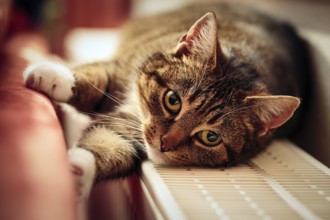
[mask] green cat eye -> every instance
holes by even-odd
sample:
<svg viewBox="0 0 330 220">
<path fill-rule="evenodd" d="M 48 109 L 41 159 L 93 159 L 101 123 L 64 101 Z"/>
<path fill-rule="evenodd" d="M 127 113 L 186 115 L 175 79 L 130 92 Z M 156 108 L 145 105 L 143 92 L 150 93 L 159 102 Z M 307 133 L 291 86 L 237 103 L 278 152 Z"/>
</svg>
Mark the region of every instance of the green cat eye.
<svg viewBox="0 0 330 220">
<path fill-rule="evenodd" d="M 169 90 L 165 93 L 164 98 L 164 105 L 168 112 L 169 111 L 171 114 L 175 114 L 179 112 L 181 108 L 181 101 L 179 97 L 174 91 L 170 90 Z"/>
<path fill-rule="evenodd" d="M 216 133 L 212 131 L 206 130 L 198 132 L 197 137 L 199 141 L 203 144 L 207 146 L 214 146 L 218 145 L 221 141 L 221 136 Z"/>
</svg>

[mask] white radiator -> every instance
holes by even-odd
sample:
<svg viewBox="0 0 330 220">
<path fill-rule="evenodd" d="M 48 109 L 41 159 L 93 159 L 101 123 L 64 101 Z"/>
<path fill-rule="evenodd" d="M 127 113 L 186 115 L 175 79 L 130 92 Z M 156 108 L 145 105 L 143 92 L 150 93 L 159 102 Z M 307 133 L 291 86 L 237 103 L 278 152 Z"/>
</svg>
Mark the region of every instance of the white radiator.
<svg viewBox="0 0 330 220">
<path fill-rule="evenodd" d="M 134 212 L 130 218 L 141 219 L 200 219 L 204 220 L 219 219 L 330 219 L 330 170 L 300 149 L 288 141 L 282 140 L 275 142 L 264 152 L 246 164 L 236 167 L 224 169 L 210 169 L 194 167 L 183 168 L 155 166 L 150 162 L 143 163 L 139 177 L 135 176 L 123 181 L 124 189 L 128 196 L 127 202 L 130 202 L 131 209 L 126 209 L 125 214 L 130 210 Z"/>
</svg>

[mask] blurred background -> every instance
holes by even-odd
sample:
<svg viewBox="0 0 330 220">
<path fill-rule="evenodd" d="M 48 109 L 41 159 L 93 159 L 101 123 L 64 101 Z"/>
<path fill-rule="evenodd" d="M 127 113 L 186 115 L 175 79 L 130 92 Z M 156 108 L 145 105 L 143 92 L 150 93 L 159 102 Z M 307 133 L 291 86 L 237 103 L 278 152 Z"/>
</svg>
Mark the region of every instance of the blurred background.
<svg viewBox="0 0 330 220">
<path fill-rule="evenodd" d="M 200 1 L 194 0 L 169 0 L 165 1 L 159 0 L 1 0 L 0 5 L 0 42 L 3 46 L 7 40 L 14 37 L 18 38 L 11 46 L 14 51 L 18 50 L 25 38 L 16 36 L 29 34 L 38 41 L 42 41 L 43 46 L 50 54 L 54 54 L 72 63 L 88 62 L 100 59 L 108 59 L 115 51 L 120 39 L 120 28 L 129 19 L 140 16 L 145 16 L 180 7 L 186 4 Z M 251 0 L 247 1 L 239 0 L 226 1 L 232 4 L 244 3 L 268 12 L 291 22 L 309 43 L 311 47 L 315 71 L 313 82 L 313 99 L 310 112 L 303 130 L 295 141 L 298 145 L 302 147 L 326 165 L 330 166 L 330 71 L 330 27 L 328 23 L 330 19 L 330 4 L 324 0 L 313 1 L 295 0 L 288 1 L 260 0 Z M 40 55 L 24 50 L 24 56 L 32 62 L 42 59 Z M 212 2 L 208 0 L 199 2 Z M 42 53 L 46 53 L 44 48 Z"/>
<path fill-rule="evenodd" d="M 195 2 L 211 2 L 210 0 L 90 0 L 0 0 L 0 47 L 12 53 L 18 54 L 30 62 L 37 62 L 52 56 L 62 59 L 70 63 L 76 63 L 89 62 L 101 59 L 109 59 L 117 48 L 120 37 L 120 31 L 123 24 L 134 17 L 145 16 L 181 7 L 187 4 Z M 304 125 L 295 137 L 294 142 L 324 164 L 330 167 L 330 37 L 330 2 L 326 0 L 224 0 L 213 1 L 212 2 L 230 2 L 230 4 L 247 4 L 291 22 L 297 29 L 301 36 L 307 40 L 310 46 L 314 67 L 313 79 L 311 83 L 312 91 L 312 99 L 308 114 L 305 119 Z M 101 184 L 94 193 L 117 195 L 114 191 L 117 187 L 112 188 Z M 106 205 L 97 200 L 97 196 L 91 196 L 92 206 L 96 207 Z M 128 220 L 131 214 L 124 211 L 121 215 L 128 215 Z M 117 181 L 110 183 L 115 185 L 123 184 Z M 121 202 L 119 197 L 116 201 Z M 116 212 L 115 208 L 112 212 Z"/>
</svg>

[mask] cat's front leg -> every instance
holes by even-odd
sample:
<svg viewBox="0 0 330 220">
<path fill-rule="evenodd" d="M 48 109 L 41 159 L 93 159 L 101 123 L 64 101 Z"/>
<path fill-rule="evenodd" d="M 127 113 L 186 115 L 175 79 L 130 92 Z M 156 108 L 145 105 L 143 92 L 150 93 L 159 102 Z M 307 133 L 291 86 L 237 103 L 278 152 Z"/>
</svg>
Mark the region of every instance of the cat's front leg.
<svg viewBox="0 0 330 220">
<path fill-rule="evenodd" d="M 64 65 L 56 63 L 50 62 L 43 62 L 41 63 L 33 64 L 28 67 L 23 73 L 24 82 L 26 86 L 30 88 L 38 91 L 44 93 L 56 101 L 63 102 L 67 102 L 72 98 L 73 94 L 73 90 L 75 86 L 75 78 L 72 72 L 69 68 Z"/>
<path fill-rule="evenodd" d="M 88 197 L 89 193 L 94 182 L 98 182 L 110 178 L 114 178 L 123 177 L 135 171 L 141 160 L 145 157 L 137 145 L 133 143 L 126 137 L 120 135 L 108 127 L 99 124 L 97 125 L 93 125 L 86 129 L 79 142 L 77 147 L 69 150 L 69 158 L 72 168 L 72 172 L 75 177 L 77 190 L 79 197 L 84 198 Z"/>
</svg>

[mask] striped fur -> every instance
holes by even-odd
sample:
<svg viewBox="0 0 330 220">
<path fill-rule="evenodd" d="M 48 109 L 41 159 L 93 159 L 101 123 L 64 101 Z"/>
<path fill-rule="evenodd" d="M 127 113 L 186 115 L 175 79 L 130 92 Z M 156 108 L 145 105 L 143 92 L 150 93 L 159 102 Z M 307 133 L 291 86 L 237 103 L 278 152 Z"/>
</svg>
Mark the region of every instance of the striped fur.
<svg viewBox="0 0 330 220">
<path fill-rule="evenodd" d="M 256 11 L 243 7 L 227 5 L 206 5 L 191 7 L 150 18 L 144 18 L 131 22 L 124 31 L 122 43 L 114 59 L 110 62 L 87 64 L 73 69 L 76 80 L 75 94 L 69 102 L 84 112 L 97 111 L 106 115 L 95 117 L 95 122 L 85 131 L 79 146 L 92 151 L 96 158 L 98 180 L 125 175 L 135 169 L 139 162 L 148 157 L 156 163 L 176 165 L 218 166 L 236 164 L 259 153 L 271 139 L 274 130 L 290 119 L 300 102 L 298 98 L 302 96 L 300 83 L 308 69 L 305 46 L 303 42 L 289 25 Z M 174 91 L 181 100 L 181 110 L 176 114 L 171 113 L 164 105 L 164 95 L 170 90 Z M 221 136 L 222 141 L 214 147 L 205 146 L 198 138 L 198 131 L 212 130 Z M 172 147 L 170 151 L 161 151 L 165 135 L 171 138 Z M 102 93 L 111 94 L 110 98 Z"/>
</svg>

